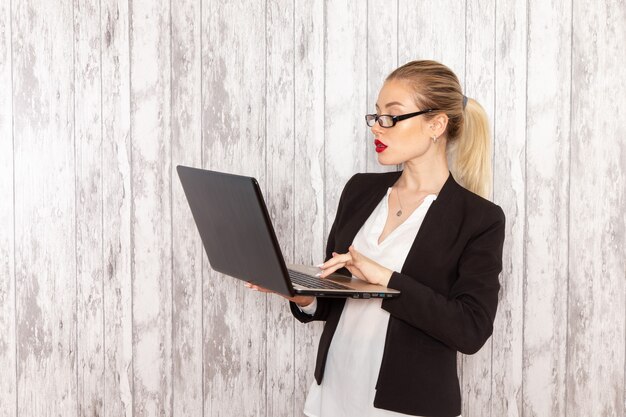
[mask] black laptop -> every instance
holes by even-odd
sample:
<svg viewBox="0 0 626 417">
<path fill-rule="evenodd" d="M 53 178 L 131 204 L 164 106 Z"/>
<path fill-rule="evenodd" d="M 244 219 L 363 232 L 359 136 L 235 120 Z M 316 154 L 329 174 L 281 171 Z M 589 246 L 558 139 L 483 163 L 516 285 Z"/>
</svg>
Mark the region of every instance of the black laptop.
<svg viewBox="0 0 626 417">
<path fill-rule="evenodd" d="M 316 273 L 320 272 L 319 268 L 312 266 L 286 264 L 277 239 L 258 183 L 255 178 L 182 166 L 178 165 L 177 171 L 212 268 L 217 271 L 236 278 L 253 283 L 284 295 L 293 296 L 297 294 L 327 297 L 386 298 L 397 296 L 400 292 L 386 287 L 370 284 L 362 280 L 335 273 L 325 278 L 315 277 Z"/>
</svg>

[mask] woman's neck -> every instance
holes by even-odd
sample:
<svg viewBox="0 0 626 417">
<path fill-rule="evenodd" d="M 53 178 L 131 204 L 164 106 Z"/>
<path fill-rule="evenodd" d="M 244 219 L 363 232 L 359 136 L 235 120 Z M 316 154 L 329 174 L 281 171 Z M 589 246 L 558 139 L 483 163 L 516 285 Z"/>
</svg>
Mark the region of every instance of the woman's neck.
<svg viewBox="0 0 626 417">
<path fill-rule="evenodd" d="M 396 187 L 411 193 L 427 192 L 438 194 L 450 175 L 445 152 L 442 156 L 438 156 L 434 158 L 425 160 L 411 160 L 404 163 L 404 168 L 401 176 L 396 183 Z"/>
</svg>

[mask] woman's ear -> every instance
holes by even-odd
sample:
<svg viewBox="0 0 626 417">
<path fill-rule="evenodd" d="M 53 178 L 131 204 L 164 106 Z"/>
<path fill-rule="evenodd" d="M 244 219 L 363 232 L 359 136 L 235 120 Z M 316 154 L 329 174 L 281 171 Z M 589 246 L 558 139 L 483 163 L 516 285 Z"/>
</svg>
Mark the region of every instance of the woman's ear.
<svg viewBox="0 0 626 417">
<path fill-rule="evenodd" d="M 429 120 L 430 136 L 434 136 L 438 137 L 442 135 L 446 131 L 448 120 L 448 116 L 444 113 L 439 113 L 435 116 Z"/>
</svg>

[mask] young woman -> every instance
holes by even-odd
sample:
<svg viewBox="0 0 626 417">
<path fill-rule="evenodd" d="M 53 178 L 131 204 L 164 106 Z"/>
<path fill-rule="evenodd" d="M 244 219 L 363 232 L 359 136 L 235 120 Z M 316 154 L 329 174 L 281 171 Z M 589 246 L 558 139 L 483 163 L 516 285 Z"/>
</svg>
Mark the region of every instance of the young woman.
<svg viewBox="0 0 626 417">
<path fill-rule="evenodd" d="M 505 225 L 505 217 L 500 207 L 485 199 L 489 195 L 491 178 L 490 143 L 487 115 L 477 102 L 464 96 L 457 77 L 448 67 L 433 61 L 412 61 L 393 71 L 387 78 L 378 96 L 375 113 L 365 116 L 373 134 L 379 163 L 386 165 L 404 164 L 402 172 L 357 174 L 345 185 L 328 239 L 325 262 L 320 265 L 320 276 L 325 277 L 334 272 L 349 274 L 367 281 L 400 290 L 400 297 L 383 300 L 361 300 L 297 296 L 289 299 L 293 315 L 302 322 L 321 320 L 326 322 L 319 344 L 314 380 L 307 397 L 304 414 L 315 417 L 444 416 L 459 416 L 462 410 L 456 360 L 457 352 L 472 354 L 478 351 L 491 335 L 497 306 Z M 248 283 L 252 289 L 267 291 Z"/>
</svg>

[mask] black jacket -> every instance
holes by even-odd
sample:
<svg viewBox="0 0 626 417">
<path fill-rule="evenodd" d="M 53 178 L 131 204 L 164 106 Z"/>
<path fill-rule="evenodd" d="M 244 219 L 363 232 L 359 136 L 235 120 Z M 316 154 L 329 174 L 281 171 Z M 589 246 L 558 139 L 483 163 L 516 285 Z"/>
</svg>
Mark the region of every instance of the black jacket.
<svg viewBox="0 0 626 417">
<path fill-rule="evenodd" d="M 426 215 L 401 271 L 394 271 L 388 286 L 402 292 L 398 298 L 384 300 L 381 305 L 390 315 L 382 361 L 376 386 L 375 407 L 413 415 L 447 417 L 461 414 L 460 388 L 457 373 L 457 351 L 467 354 L 476 353 L 491 336 L 497 307 L 505 226 L 505 215 L 500 207 L 460 186 L 450 174 Z M 400 176 L 400 172 L 377 174 L 357 174 L 348 181 L 341 195 L 335 220 L 330 231 L 325 258 L 330 259 L 332 252 L 345 253 L 359 230 L 391 186 Z M 319 344 L 315 373 L 316 382 L 321 385 L 328 351 L 346 299 L 332 298 L 318 298 L 317 310 L 313 316 L 303 313 L 291 302 L 291 311 L 299 321 L 326 320 Z M 345 268 L 339 272 L 349 274 Z"/>
</svg>

